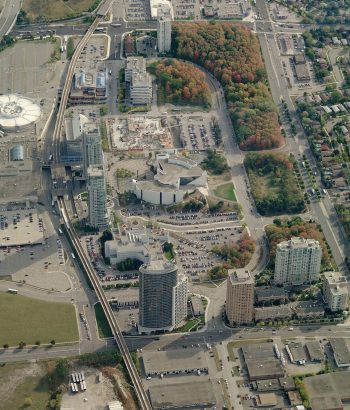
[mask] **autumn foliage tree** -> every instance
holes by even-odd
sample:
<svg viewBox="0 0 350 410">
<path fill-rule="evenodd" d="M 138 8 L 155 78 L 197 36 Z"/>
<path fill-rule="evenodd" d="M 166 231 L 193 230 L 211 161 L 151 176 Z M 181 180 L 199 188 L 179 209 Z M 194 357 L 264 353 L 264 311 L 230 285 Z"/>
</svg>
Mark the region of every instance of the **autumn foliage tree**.
<svg viewBox="0 0 350 410">
<path fill-rule="evenodd" d="M 163 97 L 165 101 L 177 104 L 188 104 L 203 105 L 206 107 L 210 106 L 211 97 L 209 88 L 206 82 L 206 76 L 200 69 L 188 63 L 174 59 L 165 59 L 161 61 L 151 64 L 150 69 L 156 76 Z"/>
<path fill-rule="evenodd" d="M 224 89 L 228 108 L 240 148 L 247 150 L 257 150 L 277 148 L 284 144 L 278 120 L 278 114 L 267 85 L 267 77 L 257 38 L 249 29 L 239 24 L 230 23 L 196 22 L 182 22 L 174 24 L 174 52 L 176 56 L 192 61 L 204 67 L 219 80 Z"/>
</svg>

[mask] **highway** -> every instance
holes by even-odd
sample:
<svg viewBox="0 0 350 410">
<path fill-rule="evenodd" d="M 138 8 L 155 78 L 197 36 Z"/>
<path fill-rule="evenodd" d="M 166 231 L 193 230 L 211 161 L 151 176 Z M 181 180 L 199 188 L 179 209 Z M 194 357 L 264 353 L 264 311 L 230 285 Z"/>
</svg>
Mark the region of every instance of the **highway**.
<svg viewBox="0 0 350 410">
<path fill-rule="evenodd" d="M 3 9 L 0 15 L 0 41 L 3 36 L 8 34 L 10 32 L 16 21 L 18 12 L 19 12 L 21 4 L 21 0 L 5 0 L 4 8 Z"/>
</svg>

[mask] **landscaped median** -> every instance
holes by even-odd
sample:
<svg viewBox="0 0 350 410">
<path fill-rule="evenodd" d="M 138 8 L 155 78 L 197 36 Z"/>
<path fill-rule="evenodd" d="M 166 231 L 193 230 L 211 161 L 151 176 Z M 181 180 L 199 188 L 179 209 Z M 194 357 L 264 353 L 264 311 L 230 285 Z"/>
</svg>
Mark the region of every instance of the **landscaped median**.
<svg viewBox="0 0 350 410">
<path fill-rule="evenodd" d="M 0 347 L 10 347 L 30 345 L 65 343 L 79 341 L 79 338 L 75 308 L 71 303 L 65 303 L 49 302 L 30 298 L 17 294 L 0 293 Z"/>
</svg>

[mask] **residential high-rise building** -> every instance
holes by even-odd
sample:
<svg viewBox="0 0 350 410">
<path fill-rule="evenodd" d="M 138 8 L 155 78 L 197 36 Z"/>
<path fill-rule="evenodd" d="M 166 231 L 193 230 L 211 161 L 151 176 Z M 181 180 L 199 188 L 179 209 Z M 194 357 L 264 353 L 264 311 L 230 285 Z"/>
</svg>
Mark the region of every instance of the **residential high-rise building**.
<svg viewBox="0 0 350 410">
<path fill-rule="evenodd" d="M 323 294 L 325 302 L 330 310 L 333 312 L 344 310 L 348 307 L 348 287 L 346 277 L 339 272 L 325 272 L 324 274 L 325 278 L 323 286 Z"/>
<path fill-rule="evenodd" d="M 108 227 L 108 219 L 106 203 L 106 184 L 105 180 L 104 171 L 102 165 L 90 165 L 87 170 L 87 184 L 88 198 L 89 220 L 89 226 L 102 230 Z"/>
<path fill-rule="evenodd" d="M 103 155 L 101 139 L 100 131 L 98 125 L 94 123 L 90 122 L 83 125 L 83 152 L 84 172 L 86 176 L 87 170 L 90 166 L 98 165 L 97 166 L 103 165 Z"/>
<path fill-rule="evenodd" d="M 170 331 L 179 326 L 182 321 L 187 317 L 187 278 L 183 275 L 179 275 L 177 266 L 170 262 L 162 260 L 151 260 L 150 262 L 142 265 L 139 270 L 139 333 L 149 333 L 157 331 Z"/>
<path fill-rule="evenodd" d="M 157 10 L 157 44 L 159 53 L 164 53 L 170 51 L 171 47 L 172 20 L 172 15 L 171 11 L 172 11 L 170 4 L 159 4 Z"/>
<path fill-rule="evenodd" d="M 307 239 L 300 237 L 292 237 L 290 240 L 282 242 L 277 245 L 275 263 L 274 280 L 276 284 L 289 285 L 298 285 L 306 283 L 311 283 L 319 278 L 322 254 L 322 250 L 319 242 L 313 239 Z"/>
<path fill-rule="evenodd" d="M 253 318 L 254 288 L 254 281 L 248 270 L 243 268 L 241 269 L 229 270 L 227 280 L 226 307 L 226 314 L 228 321 L 231 326 L 245 324 L 252 322 Z"/>
</svg>

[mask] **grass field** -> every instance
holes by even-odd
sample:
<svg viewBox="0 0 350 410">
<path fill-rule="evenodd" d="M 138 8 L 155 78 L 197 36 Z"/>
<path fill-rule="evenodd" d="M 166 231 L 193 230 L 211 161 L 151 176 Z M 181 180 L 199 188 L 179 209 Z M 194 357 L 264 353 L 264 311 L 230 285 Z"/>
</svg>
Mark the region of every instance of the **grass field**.
<svg viewBox="0 0 350 410">
<path fill-rule="evenodd" d="M 0 386 L 7 387 L 11 386 L 11 390 L 6 390 L 2 396 L 2 400 L 0 402 L 0 410 L 15 410 L 28 408 L 29 409 L 46 409 L 50 398 L 49 387 L 49 378 L 44 376 L 45 372 L 45 365 L 38 365 L 43 367 L 43 369 L 38 371 L 36 364 L 20 363 L 11 363 L 0 366 Z M 32 405 L 25 408 L 25 400 L 30 398 Z M 13 383 L 9 383 L 10 379 Z M 12 386 L 15 389 L 12 391 Z"/>
<path fill-rule="evenodd" d="M 99 0 L 30 0 L 24 0 L 22 8 L 27 14 L 31 21 L 42 20 L 56 20 L 68 18 L 77 16 L 84 12 L 96 7 L 100 2 Z"/>
<path fill-rule="evenodd" d="M 228 200 L 232 201 L 236 201 L 236 198 L 234 190 L 234 186 L 232 182 L 230 182 L 218 186 L 214 191 L 215 195 L 218 197 Z"/>
<path fill-rule="evenodd" d="M 13 295 L 4 293 L 0 293 L 0 347 L 7 343 L 11 346 L 16 346 L 22 341 L 29 345 L 33 345 L 37 340 L 42 344 L 48 344 L 52 339 L 56 342 L 67 342 L 79 340 L 75 309 L 72 304 L 58 303 L 53 303 L 29 298 L 19 295 Z"/>
<path fill-rule="evenodd" d="M 100 303 L 96 303 L 94 306 L 99 335 L 101 338 L 105 338 L 112 337 L 112 332 L 106 317 L 104 313 Z"/>
</svg>

